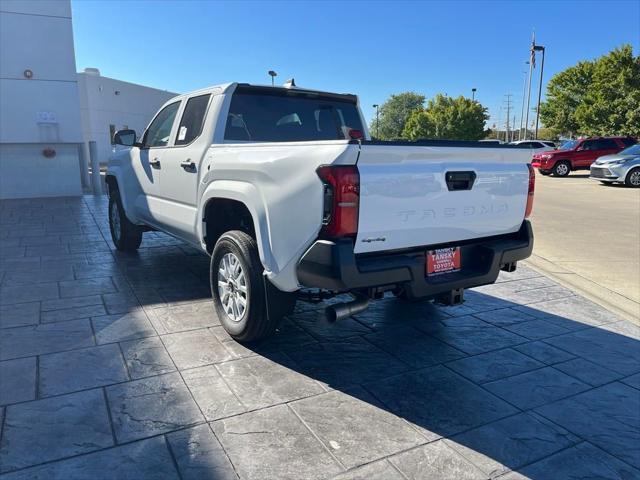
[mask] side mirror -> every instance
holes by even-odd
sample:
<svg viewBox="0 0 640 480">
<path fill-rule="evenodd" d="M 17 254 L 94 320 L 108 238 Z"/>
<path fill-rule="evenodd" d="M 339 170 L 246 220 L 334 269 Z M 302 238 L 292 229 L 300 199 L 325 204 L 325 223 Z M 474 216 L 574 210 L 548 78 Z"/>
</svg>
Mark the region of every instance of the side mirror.
<svg viewBox="0 0 640 480">
<path fill-rule="evenodd" d="M 131 129 L 126 129 L 124 130 L 120 130 L 116 132 L 113 139 L 115 144 L 131 147 L 136 145 L 136 132 Z"/>
</svg>

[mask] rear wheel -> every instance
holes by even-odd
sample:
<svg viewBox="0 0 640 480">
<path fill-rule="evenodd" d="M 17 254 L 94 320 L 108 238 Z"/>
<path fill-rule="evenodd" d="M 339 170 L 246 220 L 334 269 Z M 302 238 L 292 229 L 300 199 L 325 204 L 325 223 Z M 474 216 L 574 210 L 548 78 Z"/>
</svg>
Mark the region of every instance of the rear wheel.
<svg viewBox="0 0 640 480">
<path fill-rule="evenodd" d="M 117 249 L 121 251 L 134 251 L 138 249 L 142 241 L 142 228 L 129 221 L 124 211 L 118 190 L 113 189 L 110 193 L 109 198 L 109 223 L 112 240 Z"/>
<path fill-rule="evenodd" d="M 251 236 L 241 231 L 229 231 L 221 236 L 215 246 L 211 257 L 210 272 L 211 289 L 215 307 L 219 320 L 227 332 L 235 339 L 242 342 L 250 342 L 259 340 L 273 333 L 281 319 L 281 315 L 268 315 L 265 294 L 265 280 L 256 242 Z"/>
<path fill-rule="evenodd" d="M 625 185 L 628 187 L 639 188 L 640 186 L 640 168 L 635 168 L 631 170 L 630 170 L 627 175 L 625 179 Z"/>
<path fill-rule="evenodd" d="M 568 176 L 571 170 L 571 166 L 569 162 L 565 161 L 561 161 L 556 163 L 552 171 L 554 175 L 560 177 L 564 177 Z"/>
</svg>

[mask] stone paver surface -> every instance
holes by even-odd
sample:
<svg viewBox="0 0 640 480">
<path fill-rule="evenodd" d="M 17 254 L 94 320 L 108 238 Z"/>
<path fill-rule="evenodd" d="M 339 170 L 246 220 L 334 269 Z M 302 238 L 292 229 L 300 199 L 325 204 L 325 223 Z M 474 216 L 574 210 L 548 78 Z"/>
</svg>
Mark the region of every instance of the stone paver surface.
<svg viewBox="0 0 640 480">
<path fill-rule="evenodd" d="M 428 303 L 406 304 L 389 296 L 373 303 L 369 309 L 336 325 L 325 323 L 322 304 L 299 303 L 272 338 L 258 345 L 239 345 L 221 327 L 209 297 L 208 257 L 164 234 L 148 231 L 137 254 L 115 252 L 109 238 L 106 198 L 86 197 L 0 201 L 0 479 L 280 479 L 477 479 L 640 478 L 640 329 L 521 264 L 515 273 L 502 273 L 497 284 L 468 291 L 466 304 L 449 308 Z"/>
</svg>

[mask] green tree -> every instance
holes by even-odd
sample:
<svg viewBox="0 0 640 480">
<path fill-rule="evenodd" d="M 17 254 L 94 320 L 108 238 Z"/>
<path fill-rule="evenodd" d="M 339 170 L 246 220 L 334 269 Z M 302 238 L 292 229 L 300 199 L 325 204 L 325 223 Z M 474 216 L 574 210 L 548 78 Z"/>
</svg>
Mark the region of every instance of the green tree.
<svg viewBox="0 0 640 480">
<path fill-rule="evenodd" d="M 555 75 L 550 81 L 547 87 L 546 101 L 541 105 L 540 112 L 541 120 L 544 125 L 564 134 L 609 135 L 621 134 L 640 135 L 640 57 L 634 56 L 631 45 L 625 45 L 593 61 L 581 62 Z"/>
<path fill-rule="evenodd" d="M 415 110 L 422 108 L 425 100 L 425 96 L 412 92 L 405 92 L 398 94 L 392 95 L 385 103 L 380 106 L 379 117 L 379 125 L 377 125 L 375 117 L 371 124 L 370 129 L 372 136 L 384 140 L 389 140 L 401 137 L 405 124 L 411 113 Z"/>
<path fill-rule="evenodd" d="M 461 96 L 454 98 L 439 94 L 429 100 L 425 109 L 413 112 L 407 122 L 403 131 L 403 136 L 413 140 L 424 138 L 466 140 L 479 140 L 486 137 L 485 124 L 489 117 L 487 109 L 478 102 Z"/>
<path fill-rule="evenodd" d="M 640 57 L 634 57 L 631 45 L 626 45 L 595 61 L 593 70 L 592 81 L 582 102 L 576 109 L 576 115 L 583 133 L 590 135 L 608 135 L 623 134 L 636 135 L 640 134 L 640 123 L 632 121 L 640 113 L 637 93 L 640 91 Z"/>
<path fill-rule="evenodd" d="M 540 105 L 540 116 L 542 123 L 546 126 L 570 135 L 576 134 L 580 129 L 580 124 L 575 114 L 578 106 L 583 102 L 587 90 L 592 81 L 593 71 L 593 62 L 581 62 L 557 74 L 549 82 L 547 86 L 546 101 Z"/>
</svg>

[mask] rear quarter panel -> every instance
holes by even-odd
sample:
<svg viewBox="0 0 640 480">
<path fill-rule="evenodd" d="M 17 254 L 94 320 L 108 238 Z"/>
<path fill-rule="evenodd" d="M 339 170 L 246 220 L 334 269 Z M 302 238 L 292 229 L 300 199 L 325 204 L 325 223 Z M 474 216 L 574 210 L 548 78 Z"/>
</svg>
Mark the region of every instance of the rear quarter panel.
<svg viewBox="0 0 640 480">
<path fill-rule="evenodd" d="M 293 291 L 299 287 L 295 271 L 298 260 L 318 235 L 322 222 L 323 188 L 316 171 L 319 166 L 329 164 L 356 164 L 358 147 L 345 141 L 323 141 L 318 142 L 256 143 L 241 143 L 214 145 L 210 147 L 204 167 L 207 171 L 203 178 L 201 199 L 199 209 L 201 218 L 207 201 L 214 197 L 232 198 L 243 202 L 252 213 L 260 256 L 268 277 L 280 290 Z"/>
</svg>

